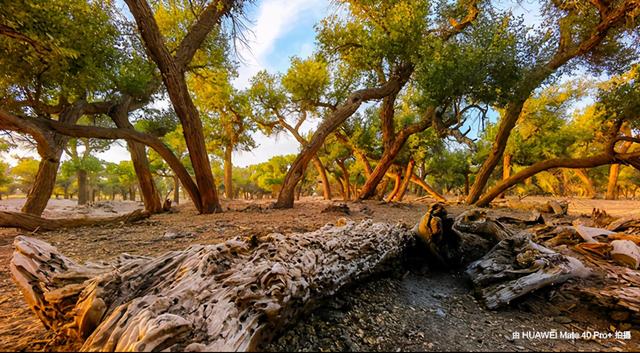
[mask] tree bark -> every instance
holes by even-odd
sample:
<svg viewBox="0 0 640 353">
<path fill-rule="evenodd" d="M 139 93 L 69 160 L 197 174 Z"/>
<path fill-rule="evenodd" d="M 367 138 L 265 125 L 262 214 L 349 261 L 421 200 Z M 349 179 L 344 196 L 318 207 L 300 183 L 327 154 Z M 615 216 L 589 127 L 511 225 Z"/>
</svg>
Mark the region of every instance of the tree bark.
<svg viewBox="0 0 640 353">
<path fill-rule="evenodd" d="M 395 225 L 366 221 L 359 224 L 350 221 L 343 227 L 324 227 L 314 232 L 284 235 L 275 233 L 251 241 L 235 239 L 214 245 L 194 245 L 185 250 L 169 252 L 156 258 L 123 255 L 109 263 L 80 265 L 61 254 L 52 246 L 34 238 L 17 237 L 14 244 L 16 249 L 10 267 L 13 276 L 31 307 L 46 327 L 64 337 L 84 341 L 81 351 L 254 351 L 294 320 L 316 308 L 321 300 L 336 293 L 342 288 L 388 268 L 389 264 L 404 255 L 405 251 L 415 243 L 413 234 L 409 229 Z"/>
<path fill-rule="evenodd" d="M 152 11 L 146 0 L 125 0 L 137 24 L 141 35 L 150 56 L 157 66 L 162 74 L 162 78 L 175 111 L 181 122 L 189 155 L 195 174 L 200 195 L 201 213 L 207 214 L 222 211 L 219 201 L 205 144 L 202 124 L 199 113 L 192 100 L 185 79 L 185 72 L 186 66 L 191 60 L 196 51 L 211 31 L 219 22 L 222 16 L 231 10 L 227 1 L 215 1 L 209 4 L 198 20 L 180 44 L 176 57 L 172 57 L 164 43 L 164 39 L 156 22 Z"/>
<path fill-rule="evenodd" d="M 233 176 L 232 153 L 232 146 L 226 146 L 224 152 L 224 180 L 225 194 L 227 199 L 231 201 L 234 197 L 233 190 L 233 181 L 232 176 Z"/>
<path fill-rule="evenodd" d="M 407 165 L 404 178 L 403 179 L 402 183 L 398 192 L 396 196 L 394 197 L 395 201 L 401 202 L 402 201 L 411 180 L 414 174 L 413 173 L 415 162 L 412 158 Z"/>
</svg>

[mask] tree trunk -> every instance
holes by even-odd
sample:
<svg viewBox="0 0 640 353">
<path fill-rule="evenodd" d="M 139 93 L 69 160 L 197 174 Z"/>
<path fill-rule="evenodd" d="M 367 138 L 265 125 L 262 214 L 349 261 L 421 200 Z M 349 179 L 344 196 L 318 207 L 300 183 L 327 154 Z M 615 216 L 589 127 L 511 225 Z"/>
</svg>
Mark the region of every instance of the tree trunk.
<svg viewBox="0 0 640 353">
<path fill-rule="evenodd" d="M 185 139 L 200 195 L 202 208 L 201 213 L 207 214 L 223 211 L 220 206 L 209 159 L 205 144 L 202 123 L 198 111 L 193 102 L 189 93 L 185 78 L 186 65 L 190 62 L 196 50 L 219 21 L 221 16 L 229 10 L 228 4 L 210 4 L 190 31 L 180 45 L 176 58 L 172 57 L 165 44 L 149 4 L 144 0 L 125 0 L 135 19 L 148 52 L 162 74 L 162 78 L 175 111 L 181 122 Z M 202 33 L 195 33 L 198 29 Z M 192 34 L 199 37 L 195 39 Z"/>
<path fill-rule="evenodd" d="M 524 105 L 525 100 L 529 97 L 528 93 L 525 98 L 517 100 L 508 104 L 503 119 L 501 119 L 496 137 L 494 141 L 490 152 L 487 158 L 480 168 L 476 175 L 474 182 L 467 197 L 467 204 L 474 204 L 480 197 L 493 171 L 502 158 L 505 149 L 511 132 L 515 126 Z"/>
<path fill-rule="evenodd" d="M 465 196 L 469 196 L 468 195 L 470 191 L 470 182 L 469 173 L 466 173 L 464 174 L 465 178 L 465 184 L 464 188 L 465 192 Z"/>
<path fill-rule="evenodd" d="M 47 148 L 46 154 L 40 153 L 41 160 L 39 165 L 34 184 L 28 193 L 26 201 L 22 208 L 22 212 L 37 215 L 41 215 L 45 208 L 54 189 L 61 158 L 64 149 L 69 139 L 69 137 L 54 133 L 48 133 L 51 137 L 52 142 Z M 60 122 L 66 124 L 75 124 L 82 115 L 86 102 L 82 101 L 78 101 L 63 110 L 59 117 Z"/>
<path fill-rule="evenodd" d="M 340 178 L 340 181 L 342 185 L 344 192 L 343 191 L 344 200 L 347 201 L 351 199 L 350 185 L 349 180 L 350 178 L 348 170 L 343 160 L 336 160 L 336 163 L 340 168 L 342 172 L 342 178 Z"/>
<path fill-rule="evenodd" d="M 180 200 L 180 181 L 178 177 L 174 175 L 173 179 L 174 183 L 174 193 L 173 202 L 177 205 L 179 204 Z"/>
<path fill-rule="evenodd" d="M 313 159 L 313 163 L 322 181 L 323 187 L 323 198 L 326 200 L 331 200 L 332 196 L 331 193 L 330 184 L 326 171 L 326 169 L 319 158 L 316 155 Z"/>
<path fill-rule="evenodd" d="M 411 230 L 393 225 L 366 221 L 359 224 L 349 222 L 343 227 L 325 227 L 315 232 L 283 235 L 274 233 L 252 241 L 232 240 L 216 245 L 195 245 L 183 251 L 173 251 L 156 258 L 123 255 L 108 264 L 79 265 L 63 255 L 50 245 L 34 238 L 18 237 L 15 241 L 16 250 L 10 266 L 14 278 L 25 295 L 29 305 L 48 328 L 65 337 L 84 341 L 81 351 L 238 351 L 259 350 L 261 344 L 282 330 L 294 320 L 316 308 L 321 300 L 338 292 L 341 288 L 388 268 L 389 263 L 400 257 L 414 242 Z M 67 278 L 61 282 L 55 278 Z"/>
<path fill-rule="evenodd" d="M 387 202 L 388 202 L 392 201 L 399 191 L 400 190 L 401 182 L 402 178 L 400 173 L 395 173 L 394 178 L 394 187 L 390 194 L 389 194 L 385 200 Z"/>
<path fill-rule="evenodd" d="M 395 201 L 401 202 L 402 201 L 407 189 L 414 174 L 413 173 L 415 162 L 412 158 L 407 165 L 405 175 L 399 190 L 396 196 L 395 197 Z"/>
<path fill-rule="evenodd" d="M 575 169 L 574 171 L 578 177 L 582 182 L 587 190 L 587 195 L 585 195 L 589 198 L 595 198 L 596 196 L 596 190 L 592 180 L 591 179 L 588 175 L 586 169 Z"/>
<path fill-rule="evenodd" d="M 309 162 L 317 153 L 323 144 L 327 136 L 337 129 L 344 121 L 354 114 L 363 103 L 370 100 L 383 98 L 388 95 L 400 91 L 409 78 L 414 69 L 410 64 L 405 67 L 402 67 L 397 74 L 390 78 L 388 82 L 379 87 L 365 89 L 354 92 L 347 98 L 345 102 L 334 109 L 330 115 L 326 117 L 318 127 L 307 145 L 303 147 L 285 177 L 281 191 L 278 196 L 278 199 L 274 206 L 276 208 L 292 208 L 294 203 L 293 194 L 295 187 L 303 176 Z"/>
<path fill-rule="evenodd" d="M 84 169 L 79 169 L 76 174 L 77 174 L 78 186 L 78 205 L 85 205 L 88 201 L 88 180 L 87 171 L 83 170 Z"/>
<path fill-rule="evenodd" d="M 383 200 L 387 190 L 388 185 L 391 179 L 392 178 L 388 177 L 381 182 L 380 186 L 377 191 L 378 193 L 376 197 L 376 200 L 380 201 Z"/>
<path fill-rule="evenodd" d="M 620 170 L 620 164 L 611 164 L 609 171 L 609 175 L 607 187 L 607 191 L 605 197 L 605 199 L 609 200 L 613 200 L 617 199 L 616 189 L 617 185 L 618 178 Z M 621 153 L 625 153 L 632 144 L 629 142 L 625 142 L 620 150 Z"/>
<path fill-rule="evenodd" d="M 615 156 L 604 153 L 599 155 L 577 159 L 562 158 L 542 161 L 534 164 L 515 174 L 508 179 L 500 182 L 479 199 L 474 205 L 481 207 L 486 206 L 501 193 L 516 184 L 540 172 L 555 168 L 591 168 L 612 163 L 615 161 Z"/>
<path fill-rule="evenodd" d="M 151 213 L 158 213 L 163 211 L 162 206 L 162 202 L 160 199 L 160 192 L 158 191 L 150 169 L 149 163 L 144 145 L 140 143 L 132 141 L 127 141 L 127 145 L 129 150 L 142 197 L 146 210 Z M 132 100 L 131 96 L 126 96 L 121 99 L 120 103 L 109 112 L 110 117 L 118 128 L 121 128 L 134 130 L 134 126 L 130 122 L 128 116 L 130 107 Z"/>
<path fill-rule="evenodd" d="M 446 198 L 435 190 L 422 179 L 417 176 L 414 173 L 411 177 L 411 181 L 419 186 L 425 191 L 430 194 L 433 198 L 440 202 L 446 202 Z"/>
<path fill-rule="evenodd" d="M 224 183 L 225 195 L 228 200 L 232 200 L 234 198 L 233 193 L 233 182 L 232 175 L 233 171 L 232 158 L 232 146 L 226 146 L 224 152 Z"/>
<path fill-rule="evenodd" d="M 502 180 L 505 180 L 509 178 L 511 174 L 511 162 L 512 158 L 511 154 L 507 153 L 503 155 L 503 169 Z M 506 193 L 502 193 L 499 197 L 500 198 L 504 198 Z"/>
<path fill-rule="evenodd" d="M 130 200 L 132 201 L 136 201 L 136 191 L 135 186 L 132 185 L 130 188 Z"/>
<path fill-rule="evenodd" d="M 68 126 L 51 120 L 30 119 L 24 118 L 27 122 L 50 129 L 67 136 L 104 139 L 119 139 L 130 140 L 142 143 L 152 148 L 166 161 L 169 166 L 178 177 L 199 212 L 203 214 L 200 193 L 196 184 L 184 166 L 171 150 L 160 140 L 154 136 L 129 129 L 122 129 L 102 128 L 86 126 Z M 0 110 L 3 120 L 6 115 L 11 118 L 12 117 L 5 112 Z M 12 126 L 7 127 L 12 129 Z"/>
<path fill-rule="evenodd" d="M 410 125 L 406 127 L 398 133 L 393 141 L 385 150 L 380 160 L 362 188 L 358 198 L 360 200 L 368 199 L 374 196 L 377 186 L 386 174 L 389 168 L 401 150 L 408 138 L 415 133 L 425 130 L 430 124 L 435 114 L 435 108 L 430 108 L 420 122 Z"/>
<path fill-rule="evenodd" d="M 65 228 L 86 227 L 109 224 L 129 223 L 144 219 L 149 217 L 149 213 L 142 210 L 136 210 L 131 213 L 115 217 L 97 218 L 58 219 L 47 219 L 37 216 L 25 213 L 11 212 L 0 211 L 0 227 L 20 228 L 32 232 L 40 230 L 55 230 Z"/>
</svg>

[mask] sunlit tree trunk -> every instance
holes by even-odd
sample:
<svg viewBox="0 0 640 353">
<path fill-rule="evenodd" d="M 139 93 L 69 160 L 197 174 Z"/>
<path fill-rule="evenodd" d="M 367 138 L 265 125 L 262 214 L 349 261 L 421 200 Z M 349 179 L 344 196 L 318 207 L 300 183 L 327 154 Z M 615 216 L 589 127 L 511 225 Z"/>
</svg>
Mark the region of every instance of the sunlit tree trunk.
<svg viewBox="0 0 640 353">
<path fill-rule="evenodd" d="M 617 199 L 616 190 L 618 178 L 620 170 L 620 164 L 615 164 L 610 166 L 608 182 L 606 196 L 605 194 L 605 199 L 609 200 L 613 200 Z M 626 153 L 633 143 L 628 141 L 623 143 L 619 150 L 621 154 L 622 153 Z M 621 129 L 626 136 L 631 136 L 631 130 L 627 123 Z"/>
<path fill-rule="evenodd" d="M 38 215 L 42 214 L 52 194 L 54 188 L 62 154 L 65 147 L 69 139 L 68 137 L 58 134 L 50 132 L 52 143 L 48 148 L 48 157 L 42 156 L 36 176 L 34 184 L 28 193 L 26 201 L 22 208 L 22 212 Z M 79 101 L 64 109 L 59 118 L 60 121 L 66 124 L 75 124 L 82 115 L 85 101 Z"/>
<path fill-rule="evenodd" d="M 344 191 L 343 196 L 344 194 L 344 200 L 347 201 L 351 199 L 350 185 L 349 180 L 350 178 L 348 170 L 343 160 L 337 160 L 336 162 L 340 168 L 342 172 L 342 186 Z"/>
<path fill-rule="evenodd" d="M 596 190 L 592 180 L 591 179 L 588 175 L 586 169 L 575 169 L 574 171 L 575 173 L 582 182 L 587 191 L 585 195 L 589 198 L 595 198 L 596 194 Z"/>
<path fill-rule="evenodd" d="M 390 202 L 397 194 L 400 189 L 402 179 L 400 173 L 396 173 L 394 177 L 394 187 L 390 194 L 387 197 L 385 201 Z"/>
<path fill-rule="evenodd" d="M 332 196 L 331 197 L 331 192 L 330 183 L 326 171 L 326 169 L 319 158 L 316 156 L 312 159 L 314 166 L 320 177 L 323 185 L 323 198 L 326 200 L 331 200 Z"/>
<path fill-rule="evenodd" d="M 402 201 L 410 182 L 413 175 L 413 171 L 415 163 L 415 162 L 412 158 L 407 165 L 404 178 L 403 179 L 402 183 L 398 192 L 394 199 L 397 201 Z"/>
<path fill-rule="evenodd" d="M 505 153 L 503 159 L 503 167 L 502 180 L 505 180 L 509 178 L 511 174 L 511 164 L 512 158 L 511 154 L 507 153 Z M 504 198 L 506 193 L 502 193 L 499 197 L 500 198 Z"/>
</svg>

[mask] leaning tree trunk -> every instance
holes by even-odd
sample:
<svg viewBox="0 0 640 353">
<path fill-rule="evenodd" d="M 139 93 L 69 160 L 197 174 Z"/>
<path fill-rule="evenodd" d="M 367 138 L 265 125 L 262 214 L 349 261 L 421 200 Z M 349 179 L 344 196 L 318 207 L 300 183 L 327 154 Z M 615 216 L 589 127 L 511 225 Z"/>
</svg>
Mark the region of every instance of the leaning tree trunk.
<svg viewBox="0 0 640 353">
<path fill-rule="evenodd" d="M 394 186 L 392 190 L 385 200 L 387 202 L 389 202 L 393 200 L 393 199 L 397 194 L 400 189 L 401 184 L 402 182 L 402 178 L 400 173 L 395 173 L 394 178 Z"/>
<path fill-rule="evenodd" d="M 334 294 L 343 287 L 383 269 L 415 242 L 411 231 L 401 226 L 365 221 L 359 224 L 351 222 L 339 227 L 326 226 L 315 232 L 285 235 L 273 233 L 258 239 L 234 239 L 215 245 L 194 245 L 183 251 L 173 251 L 156 258 L 124 255 L 108 263 L 80 265 L 61 254 L 52 246 L 34 238 L 16 237 L 15 244 L 16 250 L 10 265 L 11 272 L 30 306 L 47 327 L 64 337 L 83 341 L 82 351 L 240 351 L 255 350 L 295 319 L 308 312 L 322 299 Z"/>
<path fill-rule="evenodd" d="M 405 175 L 399 190 L 397 194 L 394 198 L 398 202 L 402 201 L 410 182 L 413 175 L 413 171 L 415 163 L 413 159 L 408 162 L 406 170 Z"/>
<path fill-rule="evenodd" d="M 54 189 L 61 157 L 65 147 L 69 138 L 60 134 L 52 133 L 52 144 L 49 146 L 48 157 L 41 155 L 41 159 L 34 183 L 28 193 L 26 201 L 22 208 L 22 212 L 37 215 L 41 215 L 45 208 Z M 75 124 L 82 115 L 84 107 L 86 103 L 83 101 L 79 101 L 67 107 L 60 115 L 59 121 L 66 124 Z"/>
<path fill-rule="evenodd" d="M 473 184 L 466 199 L 467 204 L 474 204 L 480 197 L 489 179 L 495 168 L 501 160 L 511 132 L 515 126 L 524 105 L 526 98 L 516 100 L 508 105 L 505 112 L 505 115 L 500 122 L 497 134 L 489 154 L 477 173 Z"/>
<path fill-rule="evenodd" d="M 587 190 L 587 195 L 585 195 L 589 198 L 595 198 L 597 193 L 593 182 L 589 176 L 588 177 L 587 170 L 585 169 L 575 169 L 574 171 L 575 173 L 582 182 Z"/>
<path fill-rule="evenodd" d="M 315 156 L 312 161 L 322 181 L 323 187 L 323 198 L 326 200 L 331 200 L 332 198 L 330 184 L 326 171 L 326 169 L 319 158 Z"/>
<path fill-rule="evenodd" d="M 83 205 L 87 204 L 88 200 L 88 180 L 87 171 L 82 169 L 77 170 L 78 190 L 78 205 Z"/>
<path fill-rule="evenodd" d="M 375 99 L 379 99 L 399 91 L 408 80 L 413 71 L 413 66 L 408 65 L 401 68 L 398 73 L 394 74 L 385 84 L 379 87 L 359 90 L 354 92 L 348 97 L 344 103 L 336 107 L 327 118 L 326 117 L 318 127 L 307 145 L 303 147 L 287 173 L 277 200 L 274 206 L 276 208 L 292 208 L 294 201 L 294 193 L 295 187 L 302 178 L 309 162 L 317 153 L 323 144 L 328 135 L 334 131 L 347 119 L 354 114 L 357 110 L 364 102 Z"/>
</svg>

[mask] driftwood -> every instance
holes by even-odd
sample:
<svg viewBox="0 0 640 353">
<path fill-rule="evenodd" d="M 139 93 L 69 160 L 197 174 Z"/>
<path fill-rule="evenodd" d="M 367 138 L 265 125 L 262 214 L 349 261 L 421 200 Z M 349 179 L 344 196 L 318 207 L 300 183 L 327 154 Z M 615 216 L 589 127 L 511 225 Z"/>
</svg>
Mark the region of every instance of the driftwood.
<svg viewBox="0 0 640 353">
<path fill-rule="evenodd" d="M 528 293 L 549 285 L 562 283 L 570 278 L 587 276 L 589 272 L 579 260 L 559 254 L 530 240 L 527 234 L 523 233 L 502 241 L 481 259 L 469 265 L 466 271 L 474 286 L 476 293 L 484 302 L 487 308 L 495 309 L 506 305 Z"/>
<path fill-rule="evenodd" d="M 308 311 L 321 299 L 335 293 L 342 287 L 383 268 L 385 264 L 401 255 L 415 240 L 411 231 L 401 226 L 362 221 L 359 225 L 349 221 L 342 227 L 326 226 L 315 232 L 285 235 L 274 233 L 252 242 L 236 239 L 216 245 L 195 245 L 183 251 L 176 251 L 154 258 L 124 255 L 109 263 L 80 265 L 65 257 L 48 244 L 29 237 L 17 237 L 11 270 L 28 303 L 45 325 L 60 336 L 85 341 L 81 350 L 92 351 L 239 351 L 254 350 L 298 316 Z"/>
<path fill-rule="evenodd" d="M 0 227 L 4 227 L 19 228 L 30 231 L 43 230 L 54 230 L 64 228 L 69 228 L 89 226 L 95 226 L 108 224 L 127 223 L 135 222 L 149 217 L 150 213 L 140 209 L 124 215 L 111 217 L 99 218 L 86 218 L 64 219 L 47 219 L 34 215 L 25 213 L 0 211 Z"/>
</svg>

